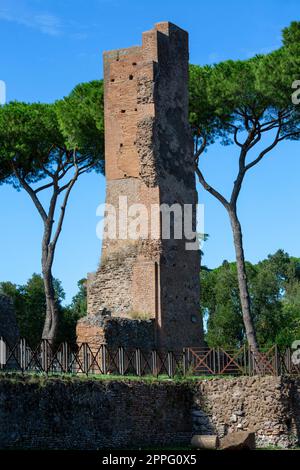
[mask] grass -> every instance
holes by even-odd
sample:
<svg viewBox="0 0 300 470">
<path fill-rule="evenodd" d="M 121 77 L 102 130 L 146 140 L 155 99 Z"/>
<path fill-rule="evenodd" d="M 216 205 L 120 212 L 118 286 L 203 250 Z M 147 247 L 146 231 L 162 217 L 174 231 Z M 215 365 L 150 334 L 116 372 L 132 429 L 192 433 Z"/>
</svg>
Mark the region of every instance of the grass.
<svg viewBox="0 0 300 470">
<path fill-rule="evenodd" d="M 150 320 L 152 319 L 151 314 L 143 312 L 131 311 L 129 313 L 128 311 L 128 316 L 133 320 L 141 320 L 145 321 Z"/>
<path fill-rule="evenodd" d="M 0 379 L 8 379 L 12 381 L 20 381 L 26 380 L 31 381 L 58 379 L 68 381 L 72 380 L 81 381 L 93 380 L 94 381 L 111 381 L 136 382 L 157 383 L 161 382 L 180 383 L 195 383 L 202 380 L 212 380 L 216 378 L 215 376 L 195 376 L 189 375 L 185 376 L 179 375 L 171 378 L 166 375 L 160 375 L 157 377 L 150 375 L 145 375 L 140 377 L 135 375 L 127 375 L 103 374 L 91 374 L 87 375 L 83 374 L 61 373 L 51 373 L 47 374 L 43 373 L 27 372 L 23 373 L 18 371 L 0 371 Z M 221 378 L 231 379 L 235 376 L 217 376 Z"/>
</svg>

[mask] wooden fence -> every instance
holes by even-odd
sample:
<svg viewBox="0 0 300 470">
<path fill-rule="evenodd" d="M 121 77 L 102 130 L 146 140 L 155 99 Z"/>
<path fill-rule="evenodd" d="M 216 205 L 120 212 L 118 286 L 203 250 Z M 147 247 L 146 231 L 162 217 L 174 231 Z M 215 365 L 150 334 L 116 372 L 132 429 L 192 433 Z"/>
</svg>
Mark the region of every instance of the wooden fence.
<svg viewBox="0 0 300 470">
<path fill-rule="evenodd" d="M 300 364 L 296 364 L 291 349 L 280 350 L 276 345 L 269 349 L 254 353 L 248 348 L 244 346 L 236 350 L 230 350 L 201 348 L 186 348 L 180 351 L 171 351 L 155 350 L 147 351 L 139 349 L 126 349 L 122 347 L 111 349 L 104 344 L 96 348 L 86 343 L 75 346 L 64 343 L 55 349 L 45 340 L 41 341 L 39 345 L 33 350 L 23 338 L 13 346 L 8 344 L 4 339 L 0 337 L 0 371 L 18 371 L 24 373 L 57 373 L 76 374 L 127 375 L 142 376 L 149 375 L 157 377 L 165 375 L 170 377 L 181 376 L 207 376 L 242 375 L 267 375 L 300 374 Z"/>
</svg>

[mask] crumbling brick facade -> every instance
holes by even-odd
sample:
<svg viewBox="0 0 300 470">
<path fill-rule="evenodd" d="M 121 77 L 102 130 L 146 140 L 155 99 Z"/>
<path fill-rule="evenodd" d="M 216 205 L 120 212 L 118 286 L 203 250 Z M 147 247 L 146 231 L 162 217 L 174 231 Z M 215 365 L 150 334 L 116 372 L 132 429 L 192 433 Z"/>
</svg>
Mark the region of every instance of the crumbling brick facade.
<svg viewBox="0 0 300 470">
<path fill-rule="evenodd" d="M 177 349 L 188 346 L 202 346 L 203 332 L 199 306 L 199 250 L 186 250 L 186 239 L 176 239 L 171 229 L 171 239 L 151 236 L 155 230 L 161 231 L 161 214 L 152 210 L 162 204 L 183 206 L 188 203 L 193 206 L 193 222 L 195 226 L 195 211 L 197 200 L 193 162 L 193 144 L 188 121 L 188 34 L 173 24 L 166 22 L 156 24 L 153 30 L 143 33 L 142 46 L 108 52 L 104 53 L 106 195 L 106 203 L 112 205 L 123 217 L 132 204 L 143 204 L 152 216 L 146 237 L 142 235 L 135 240 L 124 237 L 103 240 L 101 262 L 98 272 L 88 278 L 88 316 L 77 325 L 78 342 L 87 339 L 87 325 L 91 319 L 91 334 L 94 335 L 95 323 L 93 316 L 100 315 L 103 309 L 114 317 L 131 318 L 138 313 L 145 318 L 154 320 L 155 345 L 162 348 Z M 118 221 L 116 229 L 118 234 L 122 222 Z M 119 196 L 127 198 L 125 207 Z"/>
</svg>

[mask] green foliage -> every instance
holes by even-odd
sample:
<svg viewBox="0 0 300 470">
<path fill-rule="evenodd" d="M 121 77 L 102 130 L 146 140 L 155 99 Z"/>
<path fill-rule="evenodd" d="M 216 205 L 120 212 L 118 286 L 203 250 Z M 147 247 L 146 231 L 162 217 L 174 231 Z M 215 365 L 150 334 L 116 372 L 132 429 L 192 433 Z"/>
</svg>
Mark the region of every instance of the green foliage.
<svg viewBox="0 0 300 470">
<path fill-rule="evenodd" d="M 46 303 L 43 279 L 41 275 L 37 274 L 33 274 L 26 284 L 18 286 L 10 282 L 0 282 L 0 293 L 10 296 L 13 300 L 16 311 L 17 321 L 20 331 L 20 335 L 26 339 L 33 348 L 40 342 L 45 318 Z M 78 292 L 74 297 L 70 305 L 65 307 L 61 305 L 65 295 L 60 280 L 54 279 L 55 292 L 56 300 L 59 310 L 60 327 L 57 342 L 68 342 L 74 344 L 76 341 L 76 324 L 79 319 L 86 314 L 86 280 L 84 279 L 78 282 Z"/>
<path fill-rule="evenodd" d="M 87 298 L 86 283 L 86 279 L 83 279 L 78 282 L 78 293 L 74 296 L 70 305 L 64 308 L 59 331 L 58 342 L 67 342 L 71 344 L 76 344 L 76 325 L 78 320 L 87 314 Z"/>
<path fill-rule="evenodd" d="M 193 130 L 196 143 L 199 138 L 206 140 L 205 145 L 213 144 L 217 140 L 226 145 L 234 142 L 234 135 L 237 128 L 239 133 L 255 129 L 257 136 L 266 131 L 271 131 L 281 124 L 280 137 L 291 139 L 299 139 L 300 133 L 300 113 L 299 106 L 292 105 L 292 83 L 299 78 L 300 60 L 300 22 L 294 22 L 283 31 L 283 47 L 269 54 L 256 56 L 250 59 L 234 61 L 230 60 L 209 66 L 190 65 L 190 120 Z M 274 119 L 272 127 L 268 127 Z"/>
<path fill-rule="evenodd" d="M 45 177 L 45 171 L 51 169 L 57 157 L 58 148 L 63 147 L 64 143 L 64 139 L 59 127 L 54 106 L 49 104 L 34 103 L 30 104 L 15 101 L 0 107 L 0 182 L 7 182 L 12 183 L 19 189 L 20 183 L 15 174 L 12 167 L 12 161 L 23 177 L 26 177 L 28 183 L 33 183 L 38 181 Z"/>
<path fill-rule="evenodd" d="M 270 54 L 257 56 L 248 60 L 240 61 L 229 60 L 218 64 L 202 66 L 190 65 L 189 93 L 190 97 L 190 121 L 195 137 L 205 137 L 207 144 L 212 144 L 219 138 L 224 145 L 233 142 L 234 127 L 238 126 L 241 132 L 255 121 L 266 123 L 273 118 L 278 119 L 278 112 L 291 111 L 285 120 L 281 135 L 292 139 L 299 138 L 300 110 L 291 103 L 291 87 L 294 80 L 299 79 L 300 45 L 300 22 L 292 22 L 290 26 L 283 30 L 283 46 Z M 18 185 L 9 163 L 13 158 L 29 181 L 37 181 L 46 176 L 44 166 L 48 169 L 52 167 L 60 149 L 77 150 L 84 155 L 89 155 L 95 162 L 95 167 L 104 172 L 104 123 L 103 80 L 80 84 L 66 97 L 53 104 L 35 103 L 31 104 L 15 102 L 0 107 L 0 180 L 10 181 Z"/>
<path fill-rule="evenodd" d="M 66 209 L 73 186 L 82 174 L 94 170 L 104 172 L 104 136 L 103 113 L 103 83 L 97 81 L 76 86 L 69 96 L 53 104 L 27 103 L 12 102 L 0 107 L 0 183 L 8 183 L 19 189 L 23 188 L 29 195 L 42 220 L 43 225 L 42 248 L 42 271 L 48 286 L 48 294 L 45 307 L 46 313 L 43 337 L 54 342 L 57 336 L 60 312 L 57 308 L 54 296 L 52 268 L 54 260 L 56 246 L 62 230 Z M 40 191 L 44 195 L 47 190 L 47 199 L 40 197 Z M 36 340 L 34 332 L 32 341 Z"/>
<path fill-rule="evenodd" d="M 21 337 L 24 337 L 33 348 L 41 339 L 42 331 L 45 319 L 46 303 L 43 279 L 39 274 L 33 274 L 26 284 L 18 286 L 9 282 L 0 282 L 0 292 L 9 296 L 13 299 L 16 312 L 17 321 L 19 328 Z M 62 310 L 61 303 L 65 295 L 59 280 L 54 280 L 56 300 L 59 306 L 60 313 L 62 316 Z"/>
<path fill-rule="evenodd" d="M 104 164 L 104 135 L 103 112 L 103 85 L 101 80 L 78 85 L 67 97 L 52 104 L 12 102 L 0 107 L 0 182 L 11 183 L 19 189 L 22 185 L 16 173 L 29 184 L 34 183 L 49 177 L 49 172 L 53 173 L 59 169 L 72 167 L 75 151 L 77 158 L 77 163 L 81 169 L 85 168 L 89 171 L 95 169 L 103 172 Z"/>
<path fill-rule="evenodd" d="M 80 84 L 76 86 L 69 96 L 56 102 L 56 108 L 57 116 L 61 131 L 66 140 L 67 146 L 70 150 L 76 148 L 83 154 L 90 154 L 97 162 L 96 169 L 104 171 L 104 158 L 104 99 L 103 80 L 98 80 Z"/>
<path fill-rule="evenodd" d="M 239 292 L 237 280 L 237 272 L 235 263 L 229 263 L 225 261 L 222 266 L 214 270 L 201 271 L 201 303 L 202 313 L 204 317 L 208 317 L 208 323 L 207 340 L 209 345 L 215 347 L 222 347 L 229 349 L 243 342 L 244 332 L 243 322 L 239 297 Z"/>
<path fill-rule="evenodd" d="M 70 307 L 76 315 L 80 318 L 86 315 L 87 309 L 87 291 L 86 284 L 87 280 L 85 278 L 78 281 L 77 286 L 78 284 L 78 292 L 73 298 Z"/>
<path fill-rule="evenodd" d="M 224 206 L 230 218 L 239 272 L 239 295 L 242 299 L 243 315 L 248 341 L 252 348 L 257 349 L 257 341 L 265 345 L 277 339 L 283 343 L 287 339 L 277 337 L 287 316 L 281 318 L 278 312 L 282 310 L 281 298 L 279 300 L 275 274 L 268 271 L 258 275 L 252 286 L 249 272 L 249 266 L 245 267 L 241 225 L 238 218 L 237 203 L 242 188 L 246 173 L 256 165 L 284 139 L 300 140 L 300 107 L 293 103 L 292 92 L 299 78 L 300 22 L 295 22 L 283 31 L 283 46 L 270 54 L 256 56 L 248 60 L 228 61 L 206 67 L 190 66 L 190 121 L 192 125 L 195 147 L 195 171 L 202 186 Z M 235 144 L 238 151 L 237 172 L 229 198 L 223 195 L 207 181 L 201 169 L 202 154 L 217 140 L 224 145 Z M 218 302 L 214 295 L 206 308 L 210 310 L 208 342 L 214 345 L 240 343 L 245 333 L 239 326 L 240 308 L 233 299 L 235 290 L 223 292 L 226 298 L 223 302 Z M 224 266 L 220 274 L 230 276 L 230 269 Z M 251 308 L 248 291 L 254 300 Z M 215 294 L 219 293 L 217 284 L 213 287 Z M 259 266 L 259 271 L 265 268 Z M 204 284 L 209 281 L 203 279 Z M 272 333 L 266 332 L 268 328 Z"/>
<path fill-rule="evenodd" d="M 282 346 L 290 346 L 292 341 L 300 338 L 300 259 L 291 257 L 281 249 L 266 259 L 255 265 L 247 263 L 246 268 L 248 277 L 251 300 L 252 315 L 257 334 L 258 342 L 261 347 L 268 347 L 276 343 Z M 213 270 L 206 270 L 201 273 L 201 305 L 203 315 L 207 317 L 207 333 L 206 338 L 210 347 L 236 348 L 245 342 L 245 334 L 239 297 L 235 263 L 224 262 L 222 266 Z"/>
<path fill-rule="evenodd" d="M 222 123 L 216 113 L 216 108 L 214 103 L 209 98 L 209 85 L 212 73 L 212 66 L 207 66 L 201 67 L 194 65 L 189 65 L 189 120 L 196 137 L 205 136 L 209 144 L 210 143 L 214 143 L 215 139 L 221 135 L 222 131 Z"/>
</svg>

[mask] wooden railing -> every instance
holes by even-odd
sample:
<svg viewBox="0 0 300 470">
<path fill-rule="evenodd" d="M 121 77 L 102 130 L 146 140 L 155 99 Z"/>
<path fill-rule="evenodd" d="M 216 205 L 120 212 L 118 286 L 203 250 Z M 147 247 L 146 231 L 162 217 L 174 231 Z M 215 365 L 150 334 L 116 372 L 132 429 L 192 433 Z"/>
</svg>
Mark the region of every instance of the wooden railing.
<svg viewBox="0 0 300 470">
<path fill-rule="evenodd" d="M 300 365 L 295 364 L 293 353 L 290 349 L 281 350 L 275 345 L 268 349 L 255 353 L 245 346 L 235 350 L 230 350 L 202 348 L 186 348 L 180 351 L 149 350 L 117 348 L 113 349 L 104 344 L 96 348 L 86 343 L 74 346 L 64 343 L 53 349 L 47 340 L 42 340 L 36 348 L 31 348 L 23 338 L 12 346 L 4 339 L 0 337 L 0 370 L 9 372 L 18 371 L 22 373 L 71 374 L 90 374 L 133 376 L 155 376 L 182 377 L 186 376 L 263 375 L 300 374 Z"/>
</svg>

